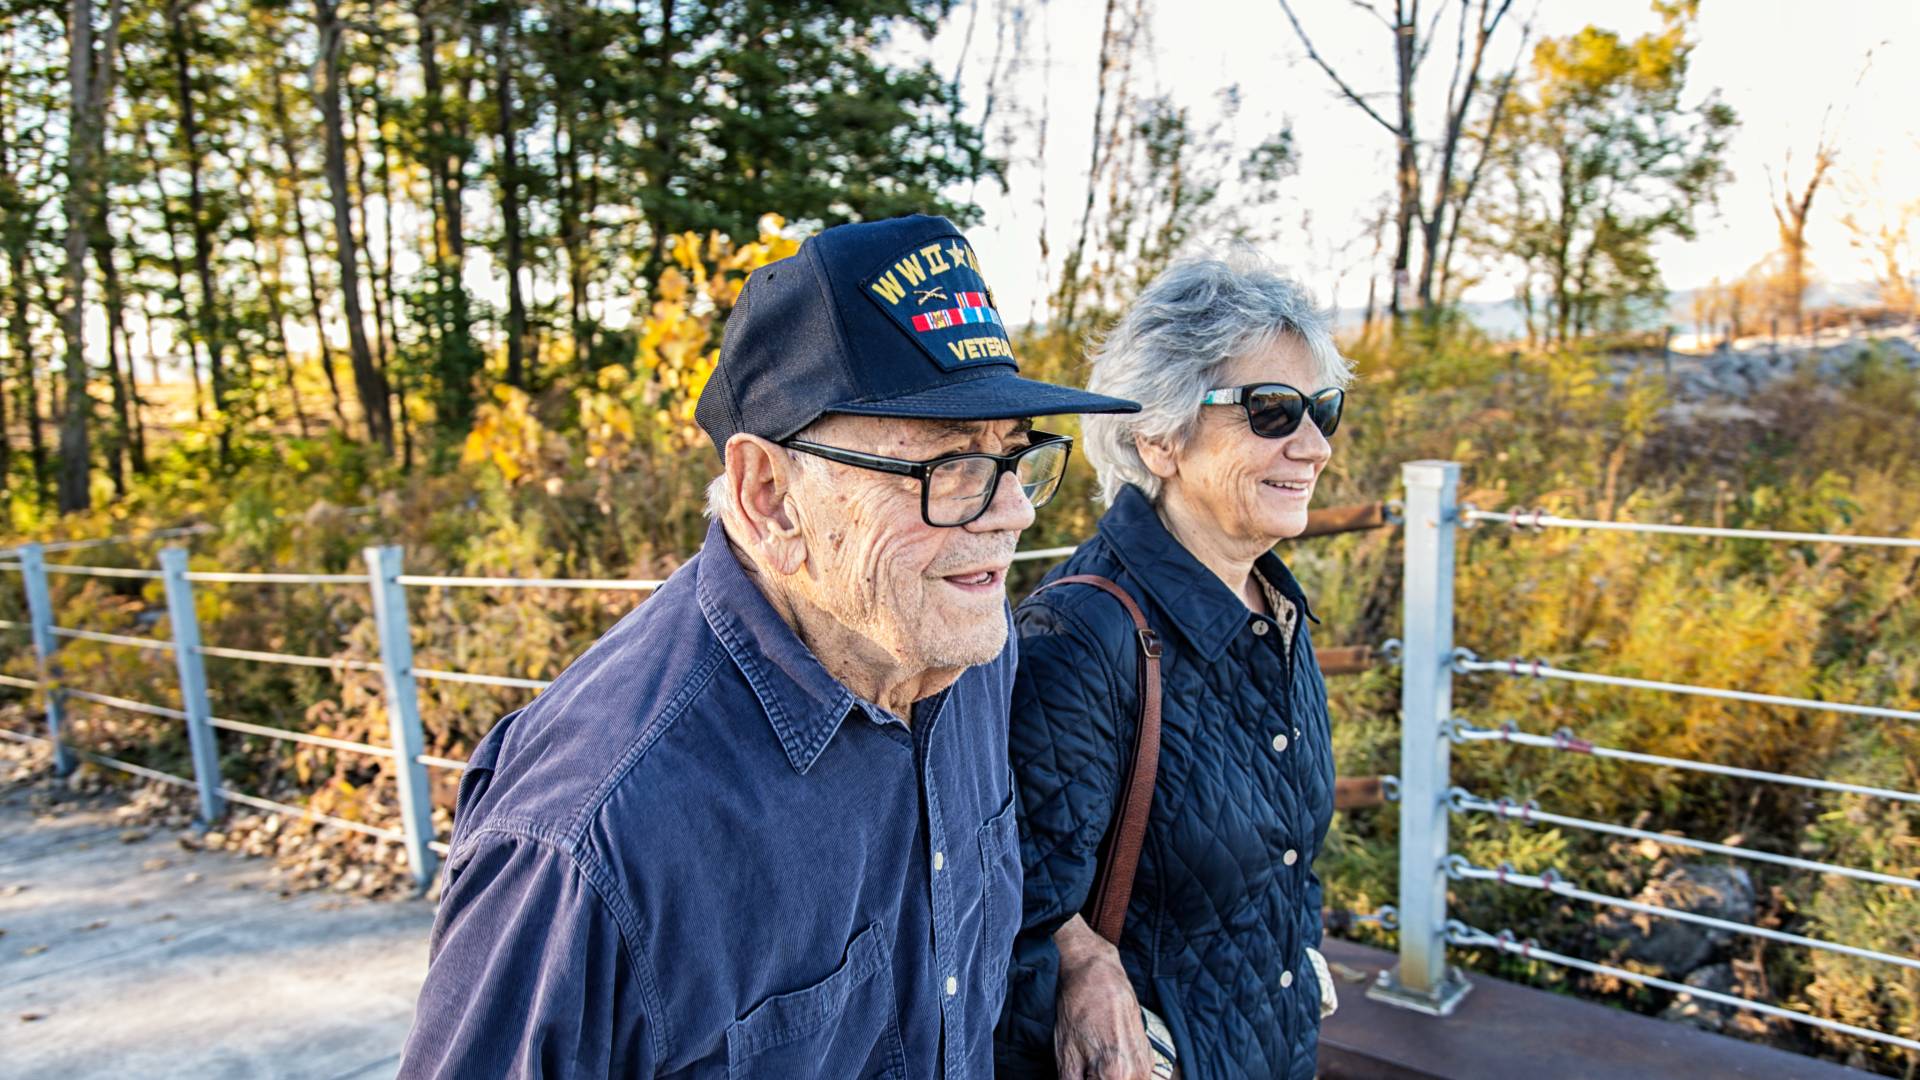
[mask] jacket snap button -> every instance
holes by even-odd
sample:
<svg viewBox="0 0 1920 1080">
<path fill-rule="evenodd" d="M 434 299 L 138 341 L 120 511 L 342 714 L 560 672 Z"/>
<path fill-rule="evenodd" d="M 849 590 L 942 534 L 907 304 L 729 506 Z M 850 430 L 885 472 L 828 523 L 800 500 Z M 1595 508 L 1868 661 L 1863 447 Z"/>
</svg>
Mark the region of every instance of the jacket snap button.
<svg viewBox="0 0 1920 1080">
<path fill-rule="evenodd" d="M 1280 981 L 1281 988 L 1288 988 L 1292 985 L 1293 979 L 1293 973 L 1290 971 L 1284 971 L 1281 976 Z"/>
<path fill-rule="evenodd" d="M 1283 863 L 1288 866 L 1294 865 L 1298 859 L 1298 852 L 1294 849 L 1288 849 L 1283 855 Z"/>
<path fill-rule="evenodd" d="M 1263 636 L 1269 631 L 1266 622 L 1255 619 L 1250 627 L 1255 636 Z"/>
<path fill-rule="evenodd" d="M 1272 740 L 1272 745 L 1275 752 L 1284 752 L 1289 744 L 1289 740 L 1285 734 L 1276 734 Z"/>
</svg>

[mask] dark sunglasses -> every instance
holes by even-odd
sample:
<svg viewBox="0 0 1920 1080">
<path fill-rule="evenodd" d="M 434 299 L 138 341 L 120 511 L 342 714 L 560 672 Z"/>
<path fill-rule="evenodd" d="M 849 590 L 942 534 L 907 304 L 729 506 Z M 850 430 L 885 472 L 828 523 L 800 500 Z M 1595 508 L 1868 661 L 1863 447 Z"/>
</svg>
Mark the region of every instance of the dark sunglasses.
<svg viewBox="0 0 1920 1080">
<path fill-rule="evenodd" d="M 1331 437 L 1337 429 L 1344 409 L 1344 391 L 1338 388 L 1327 388 L 1310 395 L 1285 383 L 1257 383 L 1235 388 L 1217 388 L 1208 391 L 1201 401 L 1203 405 L 1240 405 L 1244 407 L 1250 427 L 1256 435 L 1269 438 L 1283 438 L 1296 431 L 1303 417 L 1310 416 L 1322 436 Z"/>
<path fill-rule="evenodd" d="M 1031 444 L 1009 454 L 963 453 L 946 455 L 925 461 L 897 459 L 797 440 L 783 442 L 785 447 L 842 464 L 915 478 L 920 482 L 922 520 L 932 527 L 960 527 L 979 519 L 990 507 L 1002 476 L 1013 472 L 1030 504 L 1037 510 L 1053 498 L 1063 476 L 1072 443 L 1071 437 L 1030 430 Z"/>
</svg>

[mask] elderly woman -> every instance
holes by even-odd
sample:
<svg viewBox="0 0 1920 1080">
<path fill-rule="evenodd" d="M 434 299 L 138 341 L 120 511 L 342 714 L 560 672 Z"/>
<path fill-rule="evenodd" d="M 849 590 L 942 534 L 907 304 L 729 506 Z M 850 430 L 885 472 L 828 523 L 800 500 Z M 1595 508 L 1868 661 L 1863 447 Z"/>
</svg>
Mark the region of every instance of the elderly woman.
<svg viewBox="0 0 1920 1080">
<path fill-rule="evenodd" d="M 1011 752 L 1021 810 L 1025 905 L 995 1050 L 1000 1077 L 1130 1078 L 1172 1075 L 1168 1057 L 1183 1079 L 1314 1077 L 1319 1021 L 1332 995 L 1318 951 L 1322 889 L 1311 867 L 1331 819 L 1334 778 L 1325 692 L 1306 625 L 1313 618 L 1302 590 L 1272 548 L 1303 531 L 1316 481 L 1328 461 L 1350 371 L 1332 341 L 1327 319 L 1301 287 L 1260 264 L 1195 259 L 1175 264 L 1149 285 L 1094 358 L 1089 390 L 1143 402 L 1139 415 L 1087 417 L 1084 438 L 1108 508 L 1094 536 L 1048 578 L 1094 575 L 1112 580 L 1136 603 L 1159 642 L 1162 703 L 1157 779 L 1117 947 L 1092 930 L 1095 883 L 1113 857 L 1118 797 L 1129 775 L 1141 717 L 1142 637 L 1121 601 L 1086 583 L 1042 588 L 1017 609 L 1020 661 L 1012 709 Z"/>
</svg>

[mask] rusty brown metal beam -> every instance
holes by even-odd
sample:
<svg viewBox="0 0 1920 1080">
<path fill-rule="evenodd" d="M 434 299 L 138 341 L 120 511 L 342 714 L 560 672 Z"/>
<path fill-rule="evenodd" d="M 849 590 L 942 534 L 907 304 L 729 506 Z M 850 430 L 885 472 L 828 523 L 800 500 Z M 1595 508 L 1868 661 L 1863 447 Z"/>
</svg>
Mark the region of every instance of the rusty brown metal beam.
<svg viewBox="0 0 1920 1080">
<path fill-rule="evenodd" d="M 1384 528 L 1390 524 L 1385 502 L 1372 502 L 1363 504 L 1322 508 L 1310 511 L 1306 528 L 1294 539 L 1299 539 Z"/>
<path fill-rule="evenodd" d="M 1335 646 L 1316 650 L 1316 656 L 1323 676 L 1348 675 L 1361 673 L 1373 667 L 1377 660 L 1374 648 L 1369 645 Z"/>
<path fill-rule="evenodd" d="M 1380 775 L 1360 777 L 1344 777 L 1335 779 L 1334 806 L 1337 811 L 1381 806 L 1386 802 L 1384 781 Z"/>
</svg>

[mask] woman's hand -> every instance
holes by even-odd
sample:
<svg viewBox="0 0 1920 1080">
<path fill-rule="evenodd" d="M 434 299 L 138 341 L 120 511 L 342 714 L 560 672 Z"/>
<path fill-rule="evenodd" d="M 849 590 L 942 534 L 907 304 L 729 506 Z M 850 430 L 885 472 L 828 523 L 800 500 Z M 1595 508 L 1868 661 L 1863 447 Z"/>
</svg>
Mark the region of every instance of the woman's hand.
<svg viewBox="0 0 1920 1080">
<path fill-rule="evenodd" d="M 1061 1080 L 1152 1080 L 1152 1058 L 1139 1005 L 1114 945 L 1097 935 L 1078 914 L 1053 935 L 1060 957 L 1054 1038 L 1057 1067 Z"/>
</svg>

